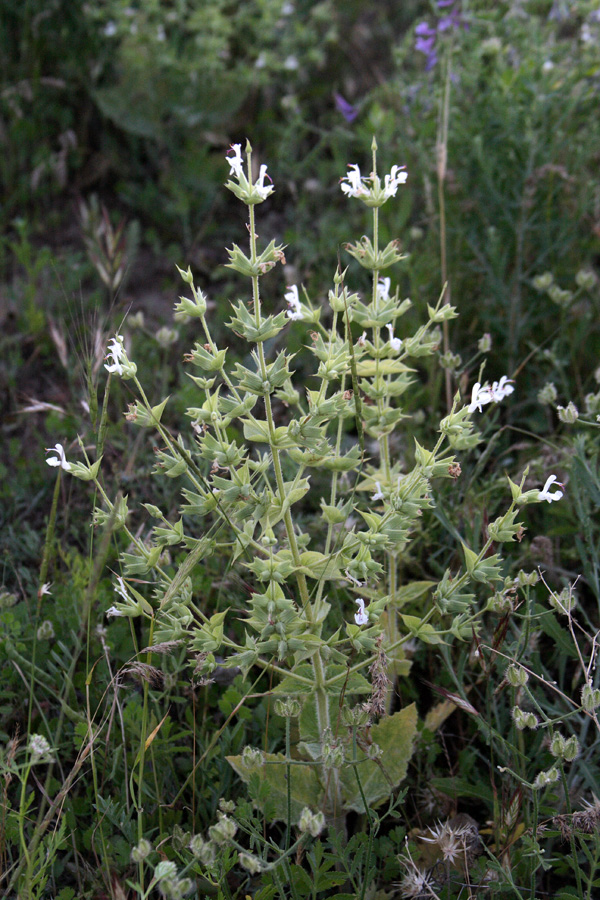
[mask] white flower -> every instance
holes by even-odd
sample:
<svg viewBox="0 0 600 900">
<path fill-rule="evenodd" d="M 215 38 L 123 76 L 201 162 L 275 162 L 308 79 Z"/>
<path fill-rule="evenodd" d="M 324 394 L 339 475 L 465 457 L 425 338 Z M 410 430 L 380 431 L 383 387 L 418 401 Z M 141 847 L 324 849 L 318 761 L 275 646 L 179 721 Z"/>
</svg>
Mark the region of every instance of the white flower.
<svg viewBox="0 0 600 900">
<path fill-rule="evenodd" d="M 117 580 L 118 584 L 115 588 L 116 593 L 120 595 L 126 602 L 130 602 L 130 599 L 127 593 L 126 586 L 124 580 L 121 576 L 117 575 Z"/>
<path fill-rule="evenodd" d="M 556 482 L 561 488 L 563 485 L 557 481 L 557 477 L 554 475 L 550 475 L 546 481 L 543 489 L 539 493 L 539 500 L 545 500 L 550 503 L 561 499 L 563 495 L 563 491 L 559 490 L 552 492 L 548 489 Z"/>
<path fill-rule="evenodd" d="M 347 579 L 353 583 L 356 587 L 360 587 L 367 582 L 362 582 L 350 573 L 350 572 L 347 568 L 344 572 Z"/>
<path fill-rule="evenodd" d="M 371 498 L 373 501 L 377 500 L 384 499 L 384 496 L 382 492 L 381 485 L 379 481 L 376 481 L 375 484 L 377 490 L 376 491 L 372 496 Z"/>
<path fill-rule="evenodd" d="M 34 761 L 43 760 L 48 762 L 52 760 L 51 753 L 51 748 L 47 740 L 43 735 L 35 734 L 29 735 L 28 748 L 32 756 Z"/>
<path fill-rule="evenodd" d="M 121 376 L 123 375 L 123 368 L 120 363 L 120 361 L 123 357 L 124 353 L 123 343 L 123 339 L 120 335 L 116 335 L 109 344 L 106 359 L 111 359 L 111 364 L 103 366 L 110 373 L 116 373 Z"/>
<path fill-rule="evenodd" d="M 357 342 L 357 346 L 364 347 L 366 343 L 367 335 L 366 331 L 363 331 L 362 335 L 358 338 Z"/>
<path fill-rule="evenodd" d="M 376 290 L 377 298 L 385 302 L 389 299 L 389 292 L 390 288 L 391 280 L 390 278 L 382 278 L 378 281 Z"/>
<path fill-rule="evenodd" d="M 57 457 L 50 457 L 46 459 L 47 464 L 53 467 L 59 466 L 66 471 L 71 471 L 71 464 L 67 461 L 63 447 L 60 443 L 57 443 L 54 448 L 47 448 L 45 452 L 57 452 Z"/>
<path fill-rule="evenodd" d="M 285 59 L 284 64 L 284 69 L 291 71 L 297 70 L 299 68 L 299 64 L 298 60 L 295 56 L 291 55 Z"/>
<path fill-rule="evenodd" d="M 401 167 L 394 165 L 391 170 L 390 174 L 385 176 L 384 181 L 384 193 L 386 198 L 394 197 L 396 194 L 398 186 L 405 183 L 407 179 L 407 172 L 403 170 L 406 167 Z"/>
<path fill-rule="evenodd" d="M 354 171 L 349 171 L 347 176 L 341 179 L 340 185 L 343 192 L 351 197 L 358 197 L 368 192 L 363 184 L 364 179 L 361 177 L 359 165 L 351 164 L 347 168 Z M 343 182 L 345 181 L 349 182 L 346 184 Z"/>
<path fill-rule="evenodd" d="M 489 386 L 483 386 L 477 381 L 472 388 L 471 402 L 468 408 L 469 413 L 473 413 L 476 409 L 482 412 L 482 406 L 491 402 L 493 398 Z"/>
<path fill-rule="evenodd" d="M 114 36 L 117 32 L 117 27 L 114 21 L 108 21 L 103 30 L 105 36 L 110 37 Z"/>
<path fill-rule="evenodd" d="M 44 595 L 51 595 L 50 586 L 51 588 L 51 583 L 44 583 L 40 589 L 39 591 L 39 595 L 40 597 Z"/>
<path fill-rule="evenodd" d="M 239 179 L 241 174 L 243 174 L 243 164 L 241 156 L 241 144 L 232 144 L 228 152 L 233 151 L 233 157 L 227 156 L 225 157 L 230 166 L 230 174 L 232 174 Z"/>
<path fill-rule="evenodd" d="M 395 352 L 399 352 L 401 348 L 402 344 L 402 339 L 394 337 L 393 328 L 391 324 L 388 324 L 387 327 L 390 337 L 389 341 L 391 347 Z"/>
<path fill-rule="evenodd" d="M 254 185 L 255 189 L 263 200 L 267 198 L 274 190 L 274 185 L 264 185 L 264 177 L 271 178 L 266 173 L 267 168 L 266 164 L 261 165 L 258 178 Z"/>
<path fill-rule="evenodd" d="M 500 401 L 514 392 L 514 388 L 512 385 L 512 379 L 510 379 L 506 376 L 502 376 L 499 382 L 494 382 L 490 390 L 493 402 L 500 402 Z"/>
<path fill-rule="evenodd" d="M 119 611 L 116 606 L 112 606 L 106 611 L 106 615 L 109 616 L 123 616 L 123 612 Z"/>
<path fill-rule="evenodd" d="M 364 625 L 368 623 L 369 618 L 368 613 L 365 609 L 365 601 L 361 598 L 357 598 L 355 602 L 358 606 L 358 610 L 354 617 L 356 624 L 360 625 Z"/>
<path fill-rule="evenodd" d="M 299 298 L 298 288 L 296 284 L 288 286 L 288 290 L 284 297 L 289 307 L 287 314 L 288 318 L 292 320 L 299 320 L 303 319 L 303 315 Z"/>
</svg>

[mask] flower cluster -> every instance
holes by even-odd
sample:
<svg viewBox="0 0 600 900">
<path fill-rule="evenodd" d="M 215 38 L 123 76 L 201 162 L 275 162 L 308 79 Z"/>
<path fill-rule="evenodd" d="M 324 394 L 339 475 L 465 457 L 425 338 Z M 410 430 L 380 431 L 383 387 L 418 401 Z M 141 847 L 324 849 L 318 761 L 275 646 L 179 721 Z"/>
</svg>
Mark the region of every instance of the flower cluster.
<svg viewBox="0 0 600 900">
<path fill-rule="evenodd" d="M 381 206 L 390 198 L 396 196 L 398 187 L 407 181 L 407 173 L 404 166 L 393 165 L 389 174 L 385 175 L 383 186 L 379 177 L 374 172 L 367 176 L 362 176 L 358 164 L 349 164 L 349 173 L 340 180 L 340 187 L 347 196 L 360 199 L 368 206 L 373 207 Z"/>
<path fill-rule="evenodd" d="M 240 199 L 248 205 L 254 205 L 263 202 L 274 190 L 274 185 L 265 183 L 265 178 L 271 180 L 267 173 L 267 166 L 264 164 L 260 166 L 258 178 L 253 182 L 250 172 L 248 178 L 244 172 L 241 150 L 241 144 L 233 144 L 230 148 L 231 155 L 226 155 L 226 160 L 230 167 L 230 173 L 238 182 L 228 181 L 226 186 Z M 251 171 L 250 160 L 251 149 L 248 144 L 247 153 L 249 162 L 248 167 Z"/>
<path fill-rule="evenodd" d="M 107 357 L 109 363 L 104 366 L 109 374 L 116 374 L 125 379 L 134 377 L 137 371 L 137 365 L 128 359 L 124 346 L 123 337 L 118 334 L 109 342 Z"/>
</svg>

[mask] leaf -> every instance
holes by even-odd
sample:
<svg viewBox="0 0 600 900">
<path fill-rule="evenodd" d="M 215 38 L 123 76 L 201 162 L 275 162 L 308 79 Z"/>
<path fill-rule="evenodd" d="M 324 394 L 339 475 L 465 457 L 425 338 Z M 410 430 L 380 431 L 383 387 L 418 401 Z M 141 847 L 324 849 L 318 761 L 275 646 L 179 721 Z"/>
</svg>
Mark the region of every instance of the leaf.
<svg viewBox="0 0 600 900">
<path fill-rule="evenodd" d="M 397 589 L 390 605 L 397 609 L 420 598 L 432 588 L 436 586 L 436 582 L 423 580 L 412 582 Z"/>
<path fill-rule="evenodd" d="M 287 821 L 287 772 L 289 771 L 291 787 L 291 814 L 292 822 L 297 822 L 304 807 L 315 809 L 321 805 L 322 789 L 317 773 L 317 766 L 301 765 L 292 761 L 288 767 L 285 763 L 285 755 L 280 754 L 264 754 L 265 763 L 260 767 L 245 763 L 241 755 L 225 757 L 227 761 L 246 784 L 258 775 L 261 787 L 267 786 L 268 805 L 271 812 L 270 821 Z"/>
<path fill-rule="evenodd" d="M 370 733 L 373 741 L 383 752 L 378 762 L 369 759 L 361 749 L 357 751 L 358 764 L 356 768 L 367 804 L 371 808 L 377 807 L 389 796 L 406 776 L 407 767 L 412 754 L 417 725 L 417 716 L 415 703 L 384 719 L 372 728 Z M 365 809 L 354 770 L 355 766 L 347 766 L 341 773 L 342 790 L 344 807 L 364 814 Z"/>
<path fill-rule="evenodd" d="M 396 374 L 415 371 L 400 361 L 392 358 L 387 359 L 373 360 L 368 360 L 357 362 L 357 376 L 372 377 L 377 374 L 384 375 Z"/>
<path fill-rule="evenodd" d="M 465 779 L 456 777 L 439 777 L 431 779 L 430 786 L 452 798 L 461 797 L 471 797 L 478 798 L 491 805 L 494 801 L 492 790 L 481 781 L 474 785 Z"/>
</svg>

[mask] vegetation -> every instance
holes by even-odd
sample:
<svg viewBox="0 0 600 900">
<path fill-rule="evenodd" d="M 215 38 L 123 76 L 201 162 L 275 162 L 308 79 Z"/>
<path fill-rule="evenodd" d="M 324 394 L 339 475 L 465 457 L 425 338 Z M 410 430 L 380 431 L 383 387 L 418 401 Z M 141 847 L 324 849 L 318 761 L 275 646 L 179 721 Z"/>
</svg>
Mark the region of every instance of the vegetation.
<svg viewBox="0 0 600 900">
<path fill-rule="evenodd" d="M 598 96 L 600 18 L 592 3 L 441 1 L 434 3 L 295 2 L 49 3 L 6 3 L 0 24 L 5 86 L 0 95 L 1 264 L 0 663 L 3 691 L 0 707 L 0 887 L 11 900 L 183 897 L 270 898 L 594 898 L 600 883 L 599 719 L 600 549 L 598 437 L 600 418 Z"/>
</svg>

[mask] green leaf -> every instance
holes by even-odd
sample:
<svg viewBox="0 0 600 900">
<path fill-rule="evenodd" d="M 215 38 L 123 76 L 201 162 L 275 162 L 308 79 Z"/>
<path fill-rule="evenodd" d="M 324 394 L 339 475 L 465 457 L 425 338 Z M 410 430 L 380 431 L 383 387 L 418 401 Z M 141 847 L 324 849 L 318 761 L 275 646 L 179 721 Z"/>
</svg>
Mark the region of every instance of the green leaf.
<svg viewBox="0 0 600 900">
<path fill-rule="evenodd" d="M 248 784 L 251 777 L 258 775 L 261 787 L 267 786 L 268 805 L 271 812 L 271 821 L 287 821 L 288 799 L 287 772 L 289 771 L 291 790 L 291 813 L 292 823 L 297 821 L 304 807 L 315 809 L 320 807 L 322 796 L 322 788 L 317 773 L 318 766 L 294 764 L 286 765 L 284 754 L 264 754 L 265 762 L 261 767 L 245 763 L 241 755 L 225 757 L 227 761 L 243 781 Z"/>
<path fill-rule="evenodd" d="M 417 725 L 417 716 L 415 703 L 392 715 L 385 718 L 372 728 L 370 733 L 373 741 L 383 752 L 380 759 L 376 762 L 367 758 L 366 754 L 361 750 L 356 751 L 358 762 L 356 769 L 367 804 L 371 808 L 375 808 L 390 796 L 406 775 L 407 767 L 413 752 Z M 366 812 L 353 766 L 346 766 L 341 773 L 341 780 L 344 808 L 354 810 L 359 813 Z"/>
<path fill-rule="evenodd" d="M 436 582 L 428 581 L 415 581 L 398 588 L 393 598 L 391 598 L 393 608 L 398 609 L 407 604 L 419 599 L 432 588 L 436 586 Z"/>
</svg>

